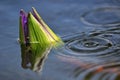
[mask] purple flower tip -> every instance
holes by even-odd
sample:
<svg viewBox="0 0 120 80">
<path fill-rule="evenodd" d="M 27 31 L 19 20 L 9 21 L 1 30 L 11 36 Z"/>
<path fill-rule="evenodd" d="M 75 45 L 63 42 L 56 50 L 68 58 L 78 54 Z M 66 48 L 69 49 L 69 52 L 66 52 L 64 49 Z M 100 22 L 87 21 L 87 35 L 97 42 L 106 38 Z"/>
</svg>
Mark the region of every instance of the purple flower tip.
<svg viewBox="0 0 120 80">
<path fill-rule="evenodd" d="M 27 18 L 27 15 L 22 8 L 20 11 L 20 14 L 22 25 L 25 37 L 26 42 L 27 41 L 28 33 Z"/>
<path fill-rule="evenodd" d="M 24 13 L 23 9 L 21 9 L 20 14 L 21 17 L 24 25 L 25 24 L 27 23 L 27 16 L 25 12 Z"/>
</svg>

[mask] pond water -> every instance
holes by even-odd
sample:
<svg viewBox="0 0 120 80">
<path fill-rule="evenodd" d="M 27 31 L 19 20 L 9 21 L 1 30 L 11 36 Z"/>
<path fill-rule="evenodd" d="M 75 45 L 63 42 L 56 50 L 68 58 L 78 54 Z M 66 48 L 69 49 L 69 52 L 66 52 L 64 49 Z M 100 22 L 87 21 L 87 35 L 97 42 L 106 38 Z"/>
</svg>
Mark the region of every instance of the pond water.
<svg viewBox="0 0 120 80">
<path fill-rule="evenodd" d="M 5 0 L 1 0 L 0 5 L 0 45 L 1 43 L 0 50 L 0 80 L 120 80 L 120 0 L 87 0 L 89 1 L 83 0 L 26 0 L 22 1 L 18 0 L 7 1 Z M 65 43 L 65 45 L 60 48 L 56 49 L 52 49 L 44 62 L 44 65 L 42 65 L 42 70 L 39 72 L 35 72 L 28 68 L 27 69 L 22 66 L 22 58 L 21 49 L 19 44 L 17 41 L 19 33 L 19 13 L 20 9 L 24 9 L 24 10 L 29 12 L 31 9 L 31 7 L 35 7 L 37 10 L 41 15 L 45 22 L 49 25 L 51 29 L 63 39 Z"/>
</svg>

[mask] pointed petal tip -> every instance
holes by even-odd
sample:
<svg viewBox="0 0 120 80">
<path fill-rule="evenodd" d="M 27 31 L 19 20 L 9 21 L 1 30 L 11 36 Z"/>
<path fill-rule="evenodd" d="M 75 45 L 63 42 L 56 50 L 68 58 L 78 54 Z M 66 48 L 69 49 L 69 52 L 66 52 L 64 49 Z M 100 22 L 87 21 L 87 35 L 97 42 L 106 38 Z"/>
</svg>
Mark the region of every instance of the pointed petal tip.
<svg viewBox="0 0 120 80">
<path fill-rule="evenodd" d="M 28 14 L 28 16 L 29 18 L 32 14 L 30 11 Z"/>
<path fill-rule="evenodd" d="M 28 14 L 28 19 L 31 19 L 33 15 L 30 11 Z"/>
<path fill-rule="evenodd" d="M 24 10 L 22 8 L 20 11 L 20 14 L 23 14 L 24 12 Z"/>
<path fill-rule="evenodd" d="M 32 7 L 32 10 L 35 11 L 36 11 L 35 7 Z"/>
<path fill-rule="evenodd" d="M 26 16 L 26 14 L 24 10 L 22 8 L 20 11 L 20 16 Z"/>
<path fill-rule="evenodd" d="M 36 12 L 37 12 L 35 8 L 33 6 L 32 8 L 32 12 L 34 16 L 36 16 Z"/>
<path fill-rule="evenodd" d="M 33 6 L 32 9 L 33 15 L 37 15 L 38 14 L 35 8 Z"/>
<path fill-rule="evenodd" d="M 20 9 L 20 11 L 25 11 L 22 9 Z"/>
<path fill-rule="evenodd" d="M 35 7 L 32 7 L 32 9 L 35 9 Z"/>
</svg>

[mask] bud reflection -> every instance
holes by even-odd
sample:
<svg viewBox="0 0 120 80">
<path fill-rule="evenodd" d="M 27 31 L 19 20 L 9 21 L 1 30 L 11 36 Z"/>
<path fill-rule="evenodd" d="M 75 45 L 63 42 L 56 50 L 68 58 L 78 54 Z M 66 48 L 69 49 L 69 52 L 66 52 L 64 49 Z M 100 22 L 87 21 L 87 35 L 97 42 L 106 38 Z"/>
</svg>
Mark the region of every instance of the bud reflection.
<svg viewBox="0 0 120 80">
<path fill-rule="evenodd" d="M 51 47 L 49 46 L 45 48 L 42 48 L 38 46 L 40 45 L 36 43 L 32 43 L 30 44 L 34 44 L 35 48 L 31 48 L 33 47 L 29 46 L 29 43 L 27 46 L 23 44 L 21 46 L 21 56 L 22 60 L 21 65 L 24 69 L 28 69 L 28 68 L 36 72 L 43 70 L 42 69 L 42 67 L 47 57 L 47 56 L 51 49 Z"/>
</svg>

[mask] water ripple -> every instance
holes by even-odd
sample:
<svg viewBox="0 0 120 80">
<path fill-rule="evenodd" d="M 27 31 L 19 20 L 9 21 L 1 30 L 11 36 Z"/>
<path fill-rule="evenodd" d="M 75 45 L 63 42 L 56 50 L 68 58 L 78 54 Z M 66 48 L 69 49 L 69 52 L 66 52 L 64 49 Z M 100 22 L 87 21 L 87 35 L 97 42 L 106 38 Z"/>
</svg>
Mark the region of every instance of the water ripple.
<svg viewBox="0 0 120 80">
<path fill-rule="evenodd" d="M 119 78 L 120 74 L 120 63 L 110 63 L 112 64 L 103 65 L 91 68 L 90 68 L 85 71 L 81 72 L 79 76 L 78 75 L 78 80 L 120 80 L 120 76 Z"/>
<path fill-rule="evenodd" d="M 101 7 L 103 8 L 98 8 L 87 12 L 80 16 L 82 17 L 80 19 L 86 24 L 94 26 L 113 26 L 120 25 L 120 13 L 119 15 L 120 11 L 120 7 Z"/>
<path fill-rule="evenodd" d="M 112 0 L 110 1 L 114 4 L 116 4 L 120 5 L 120 0 Z"/>
<path fill-rule="evenodd" d="M 71 59 L 72 58 L 76 58 L 84 62 L 85 61 L 92 63 L 90 62 L 92 62 L 96 64 L 102 63 L 100 64 L 103 64 L 104 63 L 117 61 L 119 60 L 120 52 L 120 28 L 118 27 L 114 28 L 111 28 L 107 30 L 103 31 L 91 31 L 91 32 L 87 34 L 83 33 L 80 33 L 74 34 L 70 36 L 67 37 L 69 38 L 64 39 L 65 43 L 66 44 L 62 47 L 57 49 L 57 51 L 58 55 L 66 57 Z"/>
</svg>

